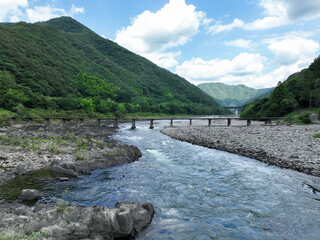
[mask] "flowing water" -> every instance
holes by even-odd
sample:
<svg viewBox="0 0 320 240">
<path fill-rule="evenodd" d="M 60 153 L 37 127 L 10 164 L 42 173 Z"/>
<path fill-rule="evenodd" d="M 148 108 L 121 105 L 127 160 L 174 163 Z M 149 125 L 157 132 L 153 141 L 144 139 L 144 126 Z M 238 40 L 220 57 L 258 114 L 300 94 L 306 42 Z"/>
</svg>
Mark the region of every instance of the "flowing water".
<svg viewBox="0 0 320 240">
<path fill-rule="evenodd" d="M 101 205 L 112 207 L 118 201 L 150 202 L 155 206 L 156 214 L 151 225 L 139 239 L 309 239 L 320 239 L 320 179 L 300 173 L 266 165 L 258 161 L 237 155 L 193 145 L 175 140 L 163 135 L 158 131 L 169 122 L 156 122 L 154 130 L 148 129 L 149 122 L 139 122 L 136 130 L 130 130 L 130 123 L 120 125 L 120 131 L 113 137 L 124 143 L 137 146 L 142 152 L 143 156 L 138 162 L 96 171 L 91 176 L 82 176 L 78 179 L 49 186 L 47 190 L 47 196 L 53 196 L 84 205 Z"/>
</svg>

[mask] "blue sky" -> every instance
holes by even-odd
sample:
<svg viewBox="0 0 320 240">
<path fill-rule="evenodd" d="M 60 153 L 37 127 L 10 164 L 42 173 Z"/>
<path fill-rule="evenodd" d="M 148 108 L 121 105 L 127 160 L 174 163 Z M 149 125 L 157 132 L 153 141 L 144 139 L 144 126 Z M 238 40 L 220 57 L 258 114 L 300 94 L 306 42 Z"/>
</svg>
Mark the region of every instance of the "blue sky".
<svg viewBox="0 0 320 240">
<path fill-rule="evenodd" d="M 275 86 L 278 81 L 284 81 L 289 75 L 306 67 L 320 54 L 320 0 L 177 0 L 7 0 L 0 0 L 0 21 L 11 22 L 22 21 L 31 22 L 44 21 L 54 17 L 65 16 L 71 16 L 100 35 L 112 40 L 134 52 L 147 58 L 160 66 L 178 74 L 194 84 L 206 82 L 222 82 L 228 84 L 244 84 L 251 87 L 260 88 Z"/>
</svg>

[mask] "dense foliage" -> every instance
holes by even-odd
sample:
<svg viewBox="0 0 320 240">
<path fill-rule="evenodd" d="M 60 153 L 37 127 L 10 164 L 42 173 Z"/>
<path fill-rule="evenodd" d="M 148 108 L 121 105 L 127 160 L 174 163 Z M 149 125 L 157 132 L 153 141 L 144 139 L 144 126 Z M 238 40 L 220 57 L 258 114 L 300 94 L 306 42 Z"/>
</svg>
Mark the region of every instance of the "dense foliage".
<svg viewBox="0 0 320 240">
<path fill-rule="evenodd" d="M 248 87 L 244 85 L 228 85 L 221 83 L 204 83 L 198 85 L 199 88 L 212 97 L 222 106 L 242 106 L 246 103 L 254 100 L 262 94 L 266 94 L 270 93 L 273 88 L 260 89 L 256 89 Z"/>
<path fill-rule="evenodd" d="M 314 61 L 308 68 L 301 71 L 292 75 L 283 83 L 279 83 L 278 85 L 269 97 L 257 100 L 254 102 L 246 105 L 241 113 L 241 117 L 250 117 L 254 118 L 259 117 L 278 117 L 286 115 L 292 111 L 297 108 L 316 107 L 320 107 L 320 59 L 318 56 Z"/>
<path fill-rule="evenodd" d="M 41 23 L 29 24 L 21 22 L 16 24 L 0 24 L 0 107 L 13 111 L 20 112 L 26 107 L 31 109 L 78 110 L 89 112 L 95 111 L 100 113 L 121 116 L 126 113 L 145 112 L 175 114 L 222 114 L 226 112 L 217 103 L 199 89 L 182 78 L 123 48 L 111 41 L 101 37 L 68 16 Z"/>
</svg>

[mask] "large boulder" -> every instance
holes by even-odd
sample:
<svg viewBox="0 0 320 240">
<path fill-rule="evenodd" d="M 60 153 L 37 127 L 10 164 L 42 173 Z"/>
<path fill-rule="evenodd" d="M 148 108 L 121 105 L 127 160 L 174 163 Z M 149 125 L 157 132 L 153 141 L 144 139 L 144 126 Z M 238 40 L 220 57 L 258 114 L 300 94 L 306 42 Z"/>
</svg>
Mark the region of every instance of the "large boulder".
<svg viewBox="0 0 320 240">
<path fill-rule="evenodd" d="M 41 192 L 35 189 L 23 189 L 21 195 L 20 194 L 20 199 L 23 201 L 35 200 L 41 198 L 42 194 Z"/>
<path fill-rule="evenodd" d="M 154 209 L 152 205 L 148 203 L 143 204 L 127 202 L 116 203 L 116 208 L 110 208 L 98 206 L 83 207 L 75 206 L 71 206 L 64 203 L 59 205 L 39 204 L 35 206 L 33 211 L 23 205 L 18 206 L 0 205 L 0 218 L 5 225 L 2 229 L 12 237 L 15 233 L 22 232 L 25 234 L 32 232 L 45 233 L 53 239 L 102 239 L 129 238 L 141 233 L 149 224 L 152 220 L 154 213 Z M 0 226 L 1 229 L 1 221 Z"/>
</svg>

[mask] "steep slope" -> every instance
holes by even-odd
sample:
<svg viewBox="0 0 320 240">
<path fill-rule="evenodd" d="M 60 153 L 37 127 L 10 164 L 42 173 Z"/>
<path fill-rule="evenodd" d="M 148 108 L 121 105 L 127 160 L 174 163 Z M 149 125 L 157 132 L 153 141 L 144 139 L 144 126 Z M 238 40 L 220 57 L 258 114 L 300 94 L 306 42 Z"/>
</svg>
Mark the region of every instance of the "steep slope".
<svg viewBox="0 0 320 240">
<path fill-rule="evenodd" d="M 0 71 L 5 75 L 9 75 L 13 82 L 11 89 L 26 97 L 22 99 L 9 99 L 15 94 L 7 95 L 7 99 L 0 99 L 0 106 L 11 109 L 14 104 L 7 104 L 11 102 L 20 103 L 30 108 L 52 108 L 69 110 L 84 109 L 83 105 L 93 104 L 91 110 L 97 110 L 102 109 L 101 102 L 112 101 L 113 107 L 105 108 L 104 112 L 120 110 L 128 112 L 146 112 L 200 114 L 221 114 L 226 113 L 218 104 L 196 87 L 177 75 L 159 67 L 146 59 L 131 52 L 111 41 L 103 38 L 70 17 L 63 17 L 50 20 L 46 22 L 34 24 L 21 23 L 0 25 Z M 116 86 L 120 88 L 117 94 L 105 96 L 85 95 L 75 86 L 75 79 L 79 78 L 79 73 L 89 74 L 90 79 L 101 79 L 110 85 Z M 1 95 L 4 96 L 8 90 Z"/>
<path fill-rule="evenodd" d="M 295 73 L 288 77 L 286 81 L 278 84 L 278 85 L 271 94 L 270 97 L 263 98 L 245 106 L 241 114 L 242 117 L 278 117 L 283 116 L 298 108 L 315 107 L 320 107 L 320 56 L 314 60 L 314 61 L 308 68 L 301 71 L 302 72 Z"/>
<path fill-rule="evenodd" d="M 223 106 L 241 106 L 246 103 L 254 100 L 254 99 L 259 97 L 259 96 L 268 92 L 272 89 L 268 88 L 264 89 L 256 89 L 248 87 L 244 85 L 228 85 L 221 83 L 205 83 L 197 85 L 199 88 L 212 97 L 220 104 Z"/>
</svg>

